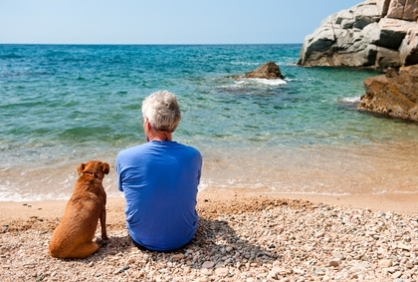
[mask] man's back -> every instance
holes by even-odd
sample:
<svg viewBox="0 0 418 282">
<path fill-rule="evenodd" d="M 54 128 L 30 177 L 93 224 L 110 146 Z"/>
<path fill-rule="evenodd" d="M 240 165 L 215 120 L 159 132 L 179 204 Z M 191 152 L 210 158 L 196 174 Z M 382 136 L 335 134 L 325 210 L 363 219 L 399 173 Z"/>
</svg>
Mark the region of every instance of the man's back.
<svg viewBox="0 0 418 282">
<path fill-rule="evenodd" d="M 150 250 L 167 251 L 181 247 L 189 242 L 193 237 L 196 231 L 197 225 L 196 201 L 197 189 L 200 179 L 202 160 L 200 153 L 194 148 L 170 141 L 152 141 L 148 143 L 123 150 L 118 154 L 116 169 L 119 176 L 119 189 L 125 193 L 126 205 L 125 211 L 129 233 L 136 243 Z"/>
</svg>

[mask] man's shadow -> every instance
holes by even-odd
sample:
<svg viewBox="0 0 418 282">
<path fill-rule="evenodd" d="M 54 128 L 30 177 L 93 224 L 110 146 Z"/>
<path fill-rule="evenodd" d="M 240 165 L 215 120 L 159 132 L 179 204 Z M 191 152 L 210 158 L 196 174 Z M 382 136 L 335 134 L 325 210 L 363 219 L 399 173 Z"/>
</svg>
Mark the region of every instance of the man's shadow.
<svg viewBox="0 0 418 282">
<path fill-rule="evenodd" d="M 198 226 L 196 234 L 192 241 L 183 248 L 170 252 L 158 252 L 139 250 L 133 243 L 126 230 L 118 231 L 119 236 L 112 236 L 112 232 L 110 232 L 110 241 L 104 241 L 98 240 L 100 247 L 99 251 L 90 258 L 89 261 L 100 261 L 107 257 L 122 253 L 132 252 L 132 248 L 139 251 L 138 256 L 142 254 L 146 254 L 149 261 L 154 261 L 160 263 L 171 263 L 175 264 L 186 265 L 194 269 L 199 269 L 206 266 L 217 268 L 231 266 L 239 268 L 254 263 L 258 264 L 272 263 L 280 257 L 276 251 L 273 244 L 266 247 L 258 246 L 239 236 L 226 220 L 210 220 L 199 216 Z"/>
</svg>

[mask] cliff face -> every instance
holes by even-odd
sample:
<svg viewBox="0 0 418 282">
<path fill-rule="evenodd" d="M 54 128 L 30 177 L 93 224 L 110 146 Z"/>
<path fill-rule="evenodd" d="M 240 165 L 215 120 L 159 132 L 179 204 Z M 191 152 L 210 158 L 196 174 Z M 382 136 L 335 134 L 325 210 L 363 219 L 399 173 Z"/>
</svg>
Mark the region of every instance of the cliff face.
<svg viewBox="0 0 418 282">
<path fill-rule="evenodd" d="M 301 52 L 298 64 L 304 66 L 343 66 L 382 69 L 418 64 L 418 0 L 368 0 L 347 10 L 341 11 L 326 18 L 321 25 L 313 34 L 306 37 Z"/>
</svg>

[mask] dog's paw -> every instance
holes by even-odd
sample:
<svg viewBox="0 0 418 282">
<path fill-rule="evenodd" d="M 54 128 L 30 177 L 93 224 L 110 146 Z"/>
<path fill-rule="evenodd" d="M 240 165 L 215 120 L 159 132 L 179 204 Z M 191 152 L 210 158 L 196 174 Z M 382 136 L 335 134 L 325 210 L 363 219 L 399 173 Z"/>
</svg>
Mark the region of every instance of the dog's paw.
<svg viewBox="0 0 418 282">
<path fill-rule="evenodd" d="M 96 243 L 100 246 L 106 246 L 110 241 L 110 240 L 106 235 L 105 239 L 98 238 L 96 239 Z"/>
</svg>

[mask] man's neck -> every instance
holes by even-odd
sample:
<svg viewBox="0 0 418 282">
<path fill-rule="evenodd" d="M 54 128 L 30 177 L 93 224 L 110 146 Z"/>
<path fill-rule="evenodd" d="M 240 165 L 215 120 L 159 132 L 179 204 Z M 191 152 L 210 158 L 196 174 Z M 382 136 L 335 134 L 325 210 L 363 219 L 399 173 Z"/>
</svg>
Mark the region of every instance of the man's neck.
<svg viewBox="0 0 418 282">
<path fill-rule="evenodd" d="M 154 130 L 147 136 L 147 140 L 150 141 L 172 141 L 172 133 L 163 131 L 156 131 Z"/>
</svg>

